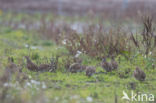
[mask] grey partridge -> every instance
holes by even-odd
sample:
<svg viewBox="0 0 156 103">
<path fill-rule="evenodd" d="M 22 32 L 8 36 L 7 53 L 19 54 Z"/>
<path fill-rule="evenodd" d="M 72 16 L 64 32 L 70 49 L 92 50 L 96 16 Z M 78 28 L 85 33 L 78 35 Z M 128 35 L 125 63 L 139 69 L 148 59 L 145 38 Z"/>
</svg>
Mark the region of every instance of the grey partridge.
<svg viewBox="0 0 156 103">
<path fill-rule="evenodd" d="M 39 71 L 48 72 L 52 72 L 56 70 L 57 68 L 58 59 L 59 55 L 58 57 L 57 55 L 56 60 L 55 62 L 52 58 L 50 61 L 50 63 L 46 64 L 40 64 L 39 68 L 38 66 Z"/>
<path fill-rule="evenodd" d="M 95 75 L 96 69 L 96 68 L 92 66 L 87 66 L 86 69 L 86 76 L 91 77 L 94 73 Z"/>
<path fill-rule="evenodd" d="M 12 73 L 19 72 L 20 70 L 20 69 L 14 62 L 14 61 L 13 57 L 8 57 L 8 64 L 6 68 L 10 69 L 11 74 Z"/>
<path fill-rule="evenodd" d="M 32 71 L 38 71 L 39 69 L 37 65 L 32 62 L 28 56 L 25 56 L 25 57 L 27 61 L 27 68 Z"/>
<path fill-rule="evenodd" d="M 72 64 L 71 64 L 69 68 L 69 72 L 75 73 L 84 71 L 86 67 L 81 65 L 80 63 L 74 63 Z"/>
<path fill-rule="evenodd" d="M 140 81 L 144 81 L 146 77 L 146 75 L 143 70 L 142 70 L 138 67 L 136 67 L 135 71 L 134 69 L 133 75 L 136 79 Z"/>
<path fill-rule="evenodd" d="M 2 77 L 0 78 L 1 82 L 5 83 L 6 82 L 7 82 L 11 79 L 12 75 L 13 74 L 18 73 L 20 69 L 14 62 L 14 61 L 13 57 L 9 57 L 8 60 L 8 65 L 6 67 Z"/>
<path fill-rule="evenodd" d="M 111 72 L 112 71 L 112 67 L 111 63 L 107 62 L 106 59 L 107 58 L 103 58 L 102 62 L 101 63 L 102 68 L 105 70 L 107 71 L 105 72 Z"/>
<path fill-rule="evenodd" d="M 51 65 L 49 64 L 42 64 L 38 67 L 38 71 L 47 72 L 45 71 L 50 71 L 51 67 Z"/>
</svg>

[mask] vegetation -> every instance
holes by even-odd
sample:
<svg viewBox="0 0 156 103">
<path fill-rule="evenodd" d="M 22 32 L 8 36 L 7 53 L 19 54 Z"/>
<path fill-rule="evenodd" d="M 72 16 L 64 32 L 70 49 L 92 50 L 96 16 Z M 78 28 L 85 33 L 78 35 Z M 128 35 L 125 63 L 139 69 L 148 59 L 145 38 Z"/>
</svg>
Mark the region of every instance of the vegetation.
<svg viewBox="0 0 156 103">
<path fill-rule="evenodd" d="M 143 18 L 142 30 L 137 28 L 139 32 L 136 34 L 128 31 L 121 27 L 115 27 L 111 26 L 108 30 L 104 29 L 109 25 L 110 22 L 95 18 L 90 18 L 86 20 L 85 18 L 78 18 L 59 17 L 55 15 L 43 14 L 10 13 L 2 13 L 0 16 L 0 73 L 1 80 L 0 85 L 0 100 L 4 103 L 87 103 L 91 102 L 96 103 L 124 103 L 127 101 L 121 99 L 123 95 L 123 90 L 130 94 L 133 89 L 134 92 L 149 93 L 156 96 L 156 56 L 156 38 L 152 18 L 148 17 Z M 57 70 L 53 72 L 36 72 L 28 70 L 26 64 L 26 60 L 23 56 L 29 56 L 32 61 L 38 65 L 49 62 L 49 59 L 56 59 L 58 56 Z M 24 79 L 18 78 L 18 74 L 13 72 L 11 78 L 8 82 L 3 82 L 2 78 L 8 65 L 9 65 L 8 60 L 9 57 L 13 58 L 14 62 L 28 78 Z M 72 73 L 68 72 L 68 69 L 72 63 L 79 61 L 82 61 L 82 65 L 87 66 L 96 66 L 96 73 L 90 77 L 86 76 L 86 72 Z M 107 58 L 109 62 L 113 56 L 118 64 L 118 69 L 111 72 L 106 72 L 100 65 L 103 58 Z M 137 66 L 140 68 L 146 73 L 146 77 L 145 81 L 138 81 L 133 76 L 133 72 Z M 83 21 L 84 25 L 83 30 L 76 29 L 72 26 L 73 22 Z"/>
</svg>

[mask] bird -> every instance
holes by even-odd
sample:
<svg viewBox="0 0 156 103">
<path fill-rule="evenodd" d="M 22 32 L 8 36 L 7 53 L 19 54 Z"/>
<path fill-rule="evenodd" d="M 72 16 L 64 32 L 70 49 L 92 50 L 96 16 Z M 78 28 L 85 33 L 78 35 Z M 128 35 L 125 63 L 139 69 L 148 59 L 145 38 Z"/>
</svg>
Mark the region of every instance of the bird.
<svg viewBox="0 0 156 103">
<path fill-rule="evenodd" d="M 93 66 L 87 66 L 86 69 L 86 76 L 90 77 L 96 72 L 96 68 Z"/>
<path fill-rule="evenodd" d="M 17 73 L 21 70 L 20 69 L 14 62 L 14 61 L 13 57 L 8 57 L 8 64 L 5 69 L 3 74 L 2 77 L 0 77 L 1 82 L 4 83 L 9 82 L 7 81 L 11 80 L 13 74 L 19 74 Z"/>
<path fill-rule="evenodd" d="M 40 64 L 39 68 L 38 66 L 38 71 L 47 72 L 45 71 L 50 71 L 51 69 L 51 65 L 49 64 Z"/>
<path fill-rule="evenodd" d="M 146 77 L 146 75 L 143 70 L 142 70 L 138 67 L 137 66 L 133 73 L 133 75 L 135 78 L 136 79 L 140 81 L 144 81 Z"/>
<path fill-rule="evenodd" d="M 114 70 L 118 69 L 118 63 L 115 61 L 114 56 L 111 60 L 111 64 L 112 70 Z"/>
<path fill-rule="evenodd" d="M 69 68 L 69 72 L 74 73 L 81 72 L 85 70 L 86 66 L 81 65 L 80 63 L 75 63 L 71 64 Z"/>
<path fill-rule="evenodd" d="M 4 84 L 9 82 L 12 78 L 12 74 L 16 72 L 17 69 L 16 66 L 17 68 L 16 64 L 13 63 L 14 60 L 13 57 L 8 57 L 8 64 L 5 69 L 3 74 L 0 78 L 0 85 L 1 87 L 5 85 Z M 8 91 L 9 88 L 7 87 L 3 87 L 2 91 L 0 95 L 0 98 L 2 102 L 6 99 L 6 95 Z"/>
<path fill-rule="evenodd" d="M 18 67 L 14 62 L 14 58 L 12 57 L 8 57 L 8 66 L 7 64 L 6 68 L 11 70 L 9 71 L 12 73 L 14 73 L 18 71 L 19 72 L 21 68 Z"/>
<path fill-rule="evenodd" d="M 38 71 L 39 69 L 39 67 L 31 61 L 29 57 L 27 56 L 25 56 L 25 57 L 27 61 L 27 69 L 33 71 Z"/>
<path fill-rule="evenodd" d="M 18 67 L 14 62 L 14 58 L 12 57 L 8 57 L 8 65 L 6 66 L 6 70 L 12 74 L 16 72 L 19 72 L 21 68 Z"/>
<path fill-rule="evenodd" d="M 107 62 L 106 59 L 107 58 L 103 58 L 102 62 L 101 63 L 102 68 L 105 70 L 107 71 L 105 72 L 111 72 L 112 71 L 112 67 L 111 63 Z"/>
<path fill-rule="evenodd" d="M 5 69 L 4 72 L 0 78 L 0 87 L 4 87 L 3 88 L 0 94 L 0 98 L 1 102 L 5 101 L 6 97 L 7 97 L 7 93 L 9 89 L 9 86 L 4 85 L 7 84 L 12 80 L 13 77 L 14 79 L 14 76 L 19 83 L 20 81 L 20 85 L 22 81 L 23 83 L 26 78 L 27 80 L 27 75 L 23 73 L 22 74 L 21 68 L 14 63 L 14 58 L 12 57 L 8 57 L 8 64 Z"/>
</svg>

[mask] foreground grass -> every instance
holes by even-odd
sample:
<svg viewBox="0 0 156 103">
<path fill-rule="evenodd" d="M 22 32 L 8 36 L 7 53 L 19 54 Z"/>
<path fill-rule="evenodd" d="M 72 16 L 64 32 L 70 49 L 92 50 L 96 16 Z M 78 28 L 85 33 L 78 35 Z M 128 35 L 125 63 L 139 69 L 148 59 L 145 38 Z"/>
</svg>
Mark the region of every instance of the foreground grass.
<svg viewBox="0 0 156 103">
<path fill-rule="evenodd" d="M 139 54 L 135 55 L 131 62 L 120 55 L 115 59 L 121 58 L 121 62 L 119 65 L 119 70 L 111 73 L 102 73 L 96 74 L 91 77 L 87 77 L 84 72 L 80 73 L 73 74 L 66 72 L 65 73 L 64 62 L 68 56 L 64 55 L 69 53 L 68 52 L 65 47 L 56 45 L 56 44 L 49 40 L 45 40 L 40 37 L 36 34 L 32 34 L 31 32 L 27 32 L 24 30 L 19 29 L 15 30 L 3 26 L 0 30 L 0 71 L 4 70 L 7 63 L 7 58 L 11 56 L 15 58 L 15 63 L 22 66 L 25 73 L 29 76 L 30 80 L 27 80 L 22 83 L 17 82 L 19 81 L 13 80 L 9 83 L 13 84 L 9 86 L 9 90 L 7 92 L 7 96 L 5 102 L 8 103 L 12 102 L 13 103 L 86 103 L 90 102 L 97 103 L 111 103 L 115 102 L 116 97 L 119 103 L 125 103 L 126 101 L 121 99 L 123 95 L 123 90 L 130 95 L 131 91 L 144 93 L 156 95 L 156 79 L 155 74 L 156 76 L 156 70 L 149 66 L 148 67 L 149 61 Z M 38 59 L 46 57 L 49 58 L 57 56 L 55 55 L 60 55 L 58 69 L 55 73 L 43 72 L 45 73 L 34 72 L 28 71 L 26 67 L 26 62 L 23 57 L 29 54 L 35 63 Z M 137 65 L 138 66 L 141 67 L 145 72 L 147 76 L 146 81 L 140 82 L 134 79 L 132 75 L 133 71 Z M 88 57 L 87 55 L 81 54 L 80 56 L 83 60 L 83 65 L 91 65 L 95 66 L 97 64 L 101 61 L 94 58 Z M 99 65 L 97 68 L 97 72 L 104 71 Z M 127 75 L 125 72 L 129 67 L 130 71 Z M 134 89 L 131 84 L 136 84 Z M 3 87 L 0 90 L 2 91 Z"/>
</svg>

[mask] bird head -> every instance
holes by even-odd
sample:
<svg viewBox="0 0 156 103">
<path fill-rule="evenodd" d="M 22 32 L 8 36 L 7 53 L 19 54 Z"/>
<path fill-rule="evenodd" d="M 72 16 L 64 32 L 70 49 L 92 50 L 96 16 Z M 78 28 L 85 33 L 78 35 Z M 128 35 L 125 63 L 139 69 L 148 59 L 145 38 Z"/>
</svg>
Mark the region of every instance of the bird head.
<svg viewBox="0 0 156 103">
<path fill-rule="evenodd" d="M 139 71 L 140 70 L 139 67 L 136 67 L 136 71 Z"/>
<path fill-rule="evenodd" d="M 23 56 L 25 57 L 28 62 L 30 59 L 28 56 Z"/>
</svg>

